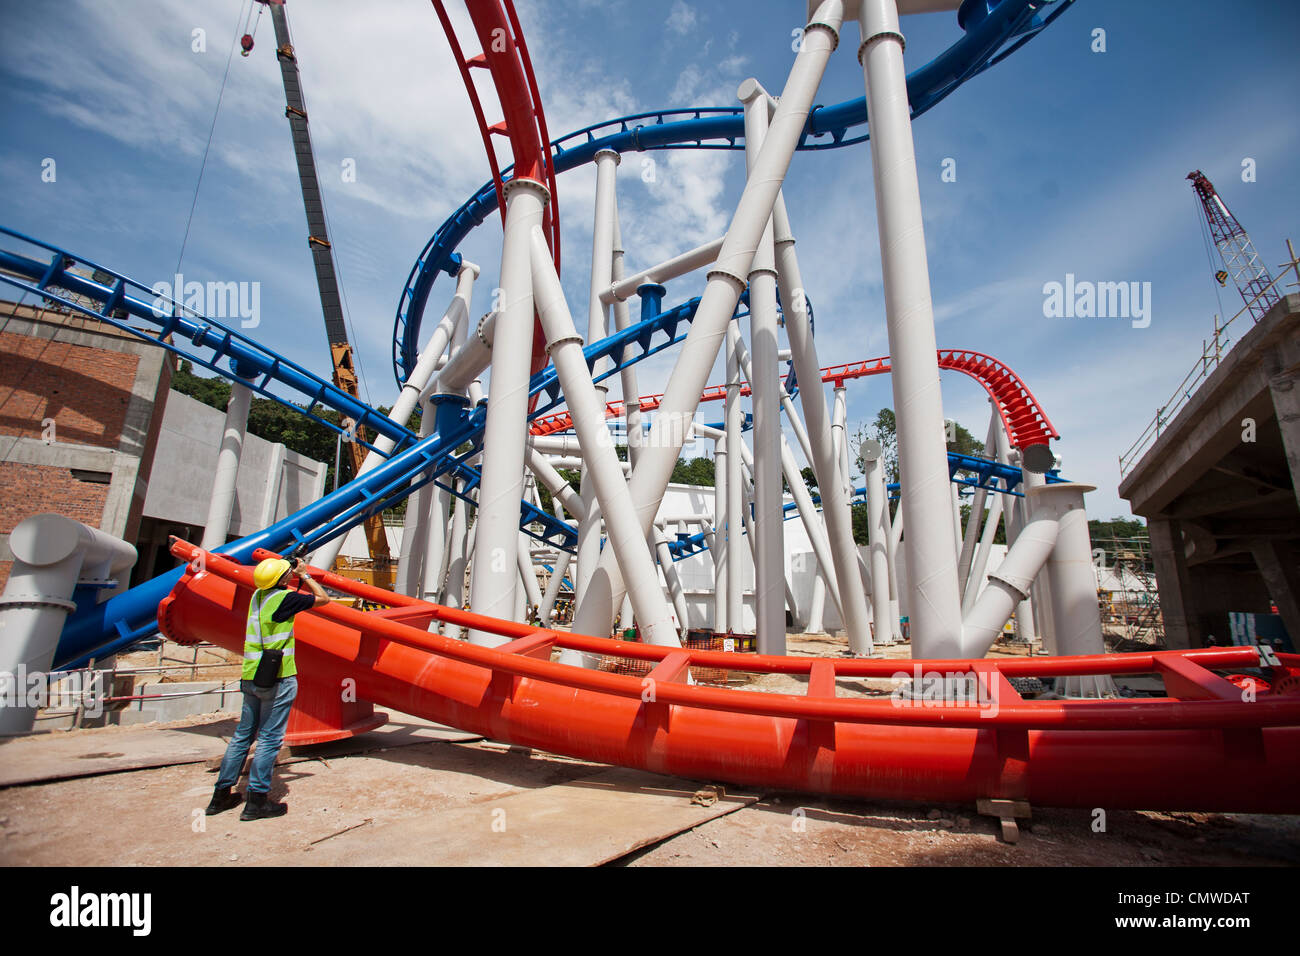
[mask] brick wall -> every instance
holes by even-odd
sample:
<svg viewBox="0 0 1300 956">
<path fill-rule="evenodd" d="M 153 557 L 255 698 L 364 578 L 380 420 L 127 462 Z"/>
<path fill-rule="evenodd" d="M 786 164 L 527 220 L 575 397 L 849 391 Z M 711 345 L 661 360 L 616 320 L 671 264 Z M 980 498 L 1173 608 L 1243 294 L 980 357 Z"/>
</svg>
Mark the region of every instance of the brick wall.
<svg viewBox="0 0 1300 956">
<path fill-rule="evenodd" d="M 42 420 L 52 417 L 58 442 L 114 448 L 118 447 L 139 359 L 132 354 L 63 343 L 37 337 L 0 332 L 0 434 L 42 438 Z M 99 525 L 99 515 L 90 523 Z"/>
<path fill-rule="evenodd" d="M 78 480 L 65 468 L 7 462 L 0 463 L 0 533 L 9 533 L 24 519 L 44 512 L 58 512 L 93 527 L 99 527 L 108 493 L 108 485 Z M 8 579 L 11 561 L 0 561 L 0 591 Z"/>
</svg>

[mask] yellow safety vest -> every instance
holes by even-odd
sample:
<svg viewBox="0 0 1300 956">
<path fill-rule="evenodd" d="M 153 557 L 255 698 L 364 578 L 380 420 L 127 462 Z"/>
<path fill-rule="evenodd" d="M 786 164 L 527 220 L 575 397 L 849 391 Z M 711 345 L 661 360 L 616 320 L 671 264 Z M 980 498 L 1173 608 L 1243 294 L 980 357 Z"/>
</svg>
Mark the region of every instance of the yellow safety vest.
<svg viewBox="0 0 1300 956">
<path fill-rule="evenodd" d="M 277 622 L 273 620 L 273 615 L 290 592 L 282 589 L 263 589 L 255 591 L 250 603 L 247 621 L 241 677 L 245 680 L 253 680 L 263 650 L 283 650 L 283 657 L 277 677 L 282 678 L 296 675 L 295 648 L 293 621 Z"/>
</svg>

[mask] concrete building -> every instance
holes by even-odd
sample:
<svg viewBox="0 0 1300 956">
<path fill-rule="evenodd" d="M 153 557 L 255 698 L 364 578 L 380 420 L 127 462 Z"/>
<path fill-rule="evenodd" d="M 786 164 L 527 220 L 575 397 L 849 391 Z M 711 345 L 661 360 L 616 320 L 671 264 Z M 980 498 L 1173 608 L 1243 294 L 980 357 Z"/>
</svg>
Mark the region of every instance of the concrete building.
<svg viewBox="0 0 1300 956">
<path fill-rule="evenodd" d="M 1125 476 L 1118 491 L 1148 523 L 1168 647 L 1201 647 L 1212 637 L 1225 644 L 1230 633 L 1229 615 L 1235 612 L 1269 613 L 1274 604 L 1293 640 L 1300 636 L 1300 295 L 1286 295 L 1258 323 L 1246 330 Z"/>
<path fill-rule="evenodd" d="M 206 516 L 224 420 L 223 413 L 170 389 L 174 361 L 167 351 L 97 320 L 45 307 L 0 302 L 0 529 L 0 588 L 9 575 L 8 533 L 25 518 L 44 512 L 62 513 L 136 545 L 140 555 L 130 581 L 134 584 L 172 566 L 166 546 L 169 533 L 198 541 Z M 249 434 L 241 459 L 231 536 L 247 534 L 301 507 L 324 492 L 326 466 Z"/>
</svg>

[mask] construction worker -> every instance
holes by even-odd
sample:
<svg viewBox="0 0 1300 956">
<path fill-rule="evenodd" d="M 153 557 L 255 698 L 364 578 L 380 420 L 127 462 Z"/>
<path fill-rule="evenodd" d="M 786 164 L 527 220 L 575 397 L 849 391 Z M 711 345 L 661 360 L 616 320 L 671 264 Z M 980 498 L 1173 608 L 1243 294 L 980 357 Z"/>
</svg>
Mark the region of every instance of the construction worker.
<svg viewBox="0 0 1300 956">
<path fill-rule="evenodd" d="M 210 816 L 238 805 L 242 797 L 233 790 L 254 737 L 258 743 L 249 776 L 247 803 L 239 819 L 250 820 L 281 816 L 287 812 L 286 804 L 268 799 L 274 763 L 283 740 L 291 706 L 297 692 L 293 619 L 298 612 L 328 604 L 330 599 L 321 586 L 308 575 L 300 572 L 301 560 L 265 559 L 253 570 L 256 589 L 249 603 L 241 678 L 243 704 L 240 722 L 223 758 L 211 802 L 205 811 Z M 311 594 L 288 590 L 288 577 L 298 572 L 300 585 L 305 585 Z"/>
</svg>

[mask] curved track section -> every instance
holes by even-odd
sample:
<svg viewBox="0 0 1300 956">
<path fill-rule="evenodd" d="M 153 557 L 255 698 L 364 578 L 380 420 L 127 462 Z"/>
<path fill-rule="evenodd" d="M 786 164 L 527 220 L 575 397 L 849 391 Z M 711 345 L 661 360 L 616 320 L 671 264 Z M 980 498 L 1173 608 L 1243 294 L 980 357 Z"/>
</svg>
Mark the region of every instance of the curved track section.
<svg viewBox="0 0 1300 956">
<path fill-rule="evenodd" d="M 1255 648 L 993 661 L 917 661 L 776 657 L 664 648 L 534 628 L 406 599 L 313 569 L 312 574 L 327 586 L 395 606 L 368 614 L 335 604 L 299 616 L 296 630 L 301 682 L 312 683 L 299 698 L 325 708 L 343 679 L 354 679 L 358 698 L 521 746 L 690 778 L 871 799 L 970 801 L 983 797 L 1017 798 L 1048 805 L 1217 811 L 1294 812 L 1300 809 L 1300 695 L 1265 692 L 1244 704 L 1239 686 L 1215 672 L 1260 668 Z M 242 646 L 252 568 L 177 541 L 172 553 L 190 564 L 158 610 L 158 625 L 175 641 L 209 641 L 235 651 Z M 1170 698 L 1026 702 L 1012 688 L 1009 677 L 1152 673 L 1163 675 Z M 837 697 L 836 680 L 962 674 L 981 688 L 972 702 Z M 805 696 L 687 685 L 692 666 L 799 675 L 808 681 Z M 650 670 L 645 678 L 552 663 L 551 651 L 559 646 L 644 662 Z M 493 650 L 426 631 L 435 620 L 492 631 L 508 641 Z M 1265 669 L 1265 680 L 1279 684 L 1300 674 L 1300 656 L 1280 655 L 1280 665 Z M 324 724 L 330 715 L 321 711 L 307 717 Z"/>
<path fill-rule="evenodd" d="M 937 352 L 939 369 L 960 371 L 978 381 L 995 401 L 1014 447 L 1021 448 L 1034 444 L 1048 445 L 1050 440 L 1060 436 L 1024 382 L 1005 364 L 984 354 L 967 350 L 942 349 Z M 821 382 L 838 385 L 847 380 L 890 373 L 889 356 L 849 364 L 822 368 Z M 567 411 L 535 418 L 529 432 L 534 435 L 549 435 L 572 428 L 572 419 Z M 725 400 L 726 384 L 709 387 L 701 396 L 701 402 Z M 640 397 L 640 411 L 651 411 L 659 407 L 663 394 Z M 617 400 L 606 404 L 606 417 L 616 417 L 625 413 L 625 402 Z M 749 383 L 742 383 L 740 395 L 749 395 Z"/>
<path fill-rule="evenodd" d="M 933 107 L 965 82 L 994 65 L 1037 35 L 1073 4 L 1074 0 L 976 0 L 962 5 L 957 21 L 964 34 L 937 58 L 907 76 L 907 91 L 914 119 Z M 620 152 L 677 149 L 744 149 L 743 112 L 738 108 L 691 108 L 633 114 L 581 129 L 550 142 L 549 161 L 553 176 L 593 161 L 597 152 L 606 148 Z M 500 205 L 496 178 L 483 186 L 439 227 L 413 266 L 398 304 L 394 330 L 394 373 L 399 386 L 412 371 L 420 345 L 420 327 L 430 291 L 439 271 L 454 276 L 459 264 L 458 245 Z M 803 151 L 848 147 L 866 140 L 868 135 L 850 136 L 850 131 L 867 123 L 865 96 L 812 110 L 798 148 Z M 558 242 L 551 243 L 558 260 Z"/>
</svg>

